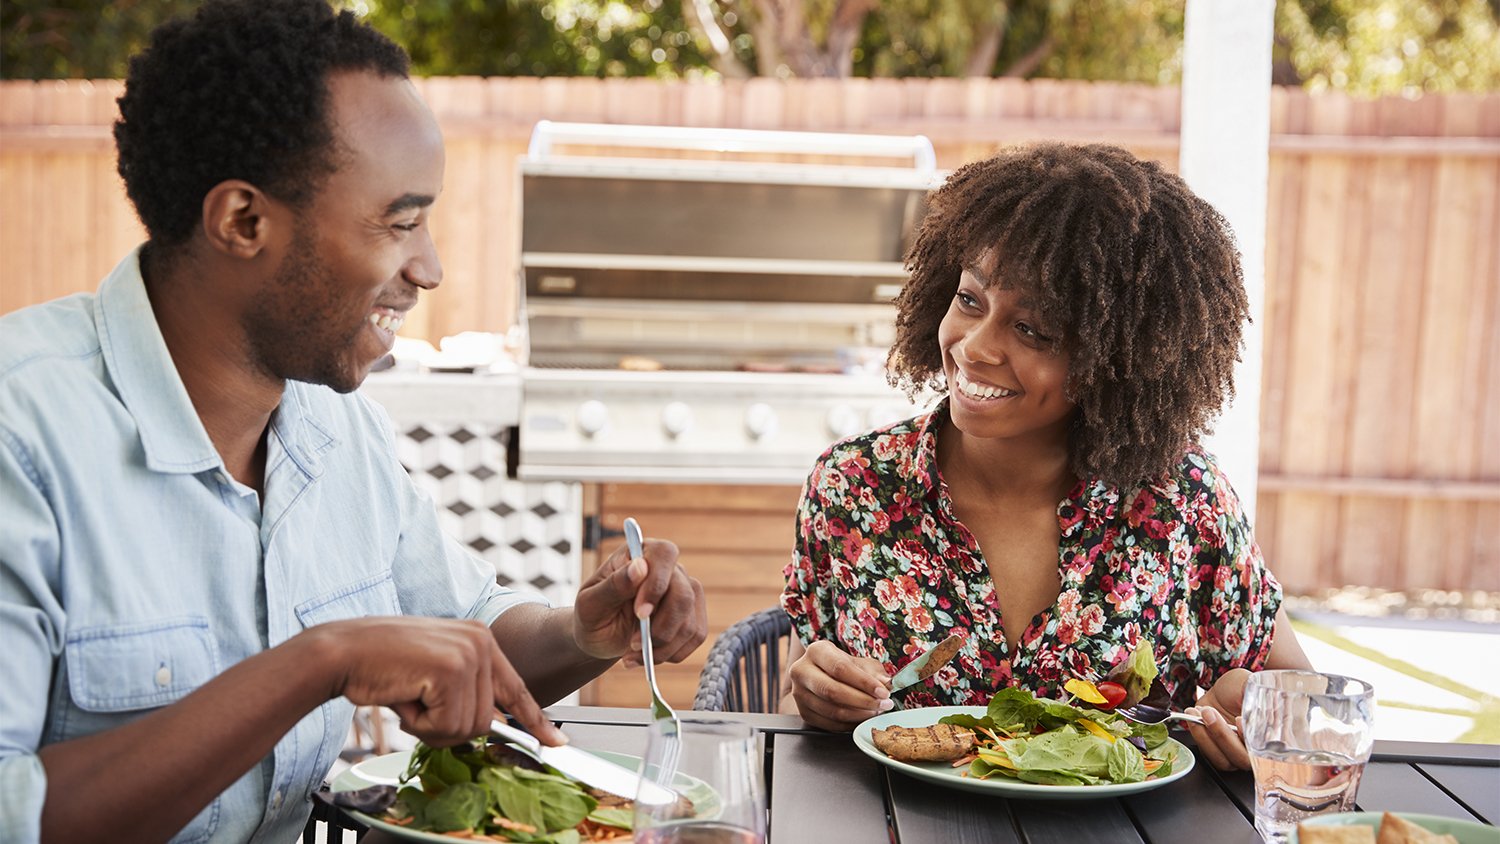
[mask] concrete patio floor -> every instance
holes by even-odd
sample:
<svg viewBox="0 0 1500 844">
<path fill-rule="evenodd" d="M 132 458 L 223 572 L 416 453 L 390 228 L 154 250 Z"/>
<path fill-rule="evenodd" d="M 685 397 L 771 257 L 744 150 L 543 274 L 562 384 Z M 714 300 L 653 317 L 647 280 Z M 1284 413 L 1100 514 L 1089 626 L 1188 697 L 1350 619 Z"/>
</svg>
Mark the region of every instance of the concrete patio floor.
<svg viewBox="0 0 1500 844">
<path fill-rule="evenodd" d="M 1304 649 L 1317 670 L 1365 679 L 1374 686 L 1377 698 L 1375 732 L 1379 739 L 1500 744 L 1500 624 L 1452 620 L 1363 617 L 1293 610 L 1290 614 Z"/>
</svg>

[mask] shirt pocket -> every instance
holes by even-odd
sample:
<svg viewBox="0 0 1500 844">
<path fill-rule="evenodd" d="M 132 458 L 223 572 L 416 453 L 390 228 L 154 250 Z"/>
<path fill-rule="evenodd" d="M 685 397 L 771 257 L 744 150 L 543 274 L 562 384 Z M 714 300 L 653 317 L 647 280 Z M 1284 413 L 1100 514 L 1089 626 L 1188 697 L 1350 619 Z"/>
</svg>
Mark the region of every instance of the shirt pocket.
<svg viewBox="0 0 1500 844">
<path fill-rule="evenodd" d="M 218 674 L 217 643 L 206 618 L 197 615 L 149 622 L 93 627 L 71 632 L 65 642 L 68 690 L 79 712 L 70 721 L 79 736 L 122 724 L 122 714 L 174 704 Z M 197 844 L 211 840 L 217 830 L 223 797 L 218 795 L 170 840 L 175 844 Z"/>
<path fill-rule="evenodd" d="M 346 585 L 329 593 L 313 598 L 298 605 L 295 610 L 298 619 L 305 628 L 335 621 L 373 616 L 389 616 L 401 614 L 400 607 L 391 573 L 386 571 Z"/>
<path fill-rule="evenodd" d="M 65 646 L 70 694 L 78 708 L 92 712 L 123 712 L 157 707 L 174 703 L 217 675 L 219 669 L 215 641 L 207 619 L 198 615 L 150 622 L 82 629 L 69 634 Z"/>
</svg>

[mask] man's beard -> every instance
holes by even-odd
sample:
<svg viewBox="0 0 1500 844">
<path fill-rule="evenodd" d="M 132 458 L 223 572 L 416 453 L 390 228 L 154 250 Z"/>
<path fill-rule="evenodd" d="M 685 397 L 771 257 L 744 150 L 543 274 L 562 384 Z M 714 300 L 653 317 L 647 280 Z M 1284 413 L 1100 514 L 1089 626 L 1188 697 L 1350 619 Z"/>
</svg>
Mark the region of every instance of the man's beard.
<svg viewBox="0 0 1500 844">
<path fill-rule="evenodd" d="M 306 225 L 299 225 L 289 251 L 269 284 L 245 318 L 245 327 L 252 366 L 277 379 L 302 381 L 327 386 L 341 393 L 351 392 L 358 387 L 361 379 L 340 365 L 355 343 L 363 322 L 346 331 L 337 326 L 339 311 L 330 272 L 315 250 Z"/>
</svg>

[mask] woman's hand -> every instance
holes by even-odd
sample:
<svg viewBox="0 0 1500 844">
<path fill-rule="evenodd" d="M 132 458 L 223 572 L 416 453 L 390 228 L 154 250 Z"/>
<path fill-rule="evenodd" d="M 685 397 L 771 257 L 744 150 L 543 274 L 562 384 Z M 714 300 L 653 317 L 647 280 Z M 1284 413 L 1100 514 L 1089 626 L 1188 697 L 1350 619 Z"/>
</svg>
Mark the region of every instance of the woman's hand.
<svg viewBox="0 0 1500 844">
<path fill-rule="evenodd" d="M 889 678 L 882 664 L 873 659 L 852 656 L 828 641 L 820 640 L 810 644 L 790 668 L 791 694 L 804 721 L 813 726 L 832 731 L 849 731 L 866 719 L 894 708 L 888 687 Z"/>
<path fill-rule="evenodd" d="M 1250 768 L 1250 757 L 1241 735 L 1230 728 L 1231 723 L 1238 727 L 1244 690 L 1251 673 L 1241 667 L 1225 672 L 1198 701 L 1196 706 L 1185 710 L 1189 714 L 1197 715 L 1205 721 L 1204 726 L 1188 723 L 1188 729 L 1201 752 L 1214 767 L 1221 770 Z"/>
</svg>

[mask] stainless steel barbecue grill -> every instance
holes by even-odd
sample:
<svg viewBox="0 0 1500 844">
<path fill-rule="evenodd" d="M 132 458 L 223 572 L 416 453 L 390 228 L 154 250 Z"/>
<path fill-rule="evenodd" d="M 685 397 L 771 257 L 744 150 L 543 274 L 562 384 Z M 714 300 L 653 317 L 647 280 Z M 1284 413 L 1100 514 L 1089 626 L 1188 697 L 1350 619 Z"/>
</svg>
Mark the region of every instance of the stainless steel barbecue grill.
<svg viewBox="0 0 1500 844">
<path fill-rule="evenodd" d="M 887 385 L 881 366 L 893 336 L 893 299 L 907 278 L 901 259 L 925 210 L 926 194 L 941 181 L 926 138 L 552 123 L 537 125 L 528 154 L 520 165 L 521 307 L 528 340 L 515 474 L 522 479 L 744 483 L 799 483 L 821 451 L 838 438 L 915 413 L 904 396 Z M 767 161 L 792 155 L 903 162 L 884 166 Z M 635 155 L 569 154 L 567 148 L 631 147 Z M 733 156 L 727 159 L 693 158 L 706 151 Z"/>
</svg>

